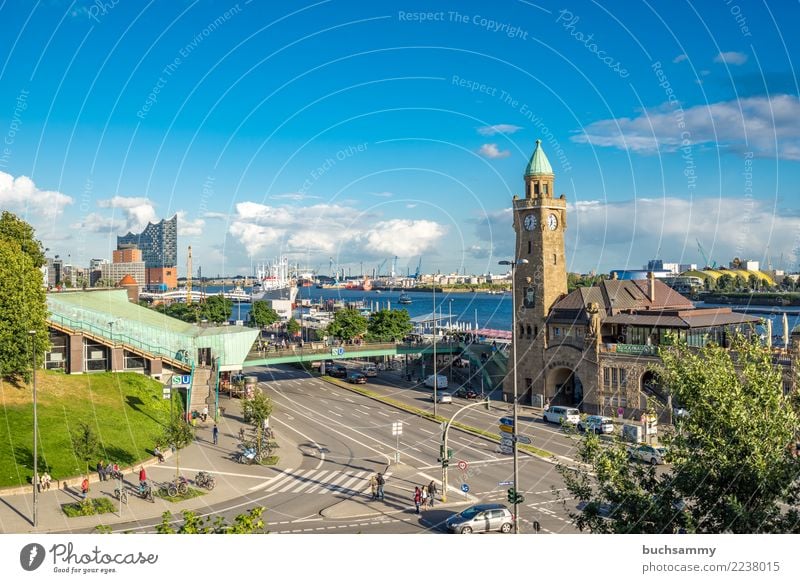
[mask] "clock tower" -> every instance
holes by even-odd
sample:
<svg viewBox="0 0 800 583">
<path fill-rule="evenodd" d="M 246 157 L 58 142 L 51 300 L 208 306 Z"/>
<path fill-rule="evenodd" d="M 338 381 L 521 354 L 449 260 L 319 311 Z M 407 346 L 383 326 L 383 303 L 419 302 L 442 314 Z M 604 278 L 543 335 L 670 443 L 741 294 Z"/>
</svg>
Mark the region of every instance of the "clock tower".
<svg viewBox="0 0 800 583">
<path fill-rule="evenodd" d="M 537 140 L 535 148 L 524 174 L 525 198 L 519 198 L 515 195 L 513 201 L 513 225 L 516 236 L 516 259 L 526 259 L 527 263 L 516 266 L 514 270 L 516 296 L 513 301 L 516 308 L 516 328 L 513 332 L 513 342 L 517 343 L 517 363 L 513 368 L 516 372 L 520 402 L 529 402 L 531 393 L 545 395 L 544 351 L 547 347 L 546 328 L 546 319 L 552 307 L 567 291 L 567 276 L 565 256 L 564 231 L 566 227 L 566 200 L 564 195 L 554 198 L 554 173 L 541 145 L 541 140 Z M 510 373 L 506 378 L 505 394 L 513 394 Z"/>
</svg>

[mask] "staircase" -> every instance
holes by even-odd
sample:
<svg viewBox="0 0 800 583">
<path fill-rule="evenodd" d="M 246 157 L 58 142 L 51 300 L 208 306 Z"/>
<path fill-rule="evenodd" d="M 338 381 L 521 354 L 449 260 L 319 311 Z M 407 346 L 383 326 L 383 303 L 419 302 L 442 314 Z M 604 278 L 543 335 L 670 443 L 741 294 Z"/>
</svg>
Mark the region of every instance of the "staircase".
<svg viewBox="0 0 800 583">
<path fill-rule="evenodd" d="M 193 370 L 191 392 L 191 401 L 189 405 L 189 412 L 194 411 L 202 411 L 205 407 L 209 407 L 209 411 L 213 416 L 213 411 L 215 399 L 214 394 L 214 390 L 216 379 L 216 372 L 213 367 L 205 366 L 198 366 Z"/>
</svg>

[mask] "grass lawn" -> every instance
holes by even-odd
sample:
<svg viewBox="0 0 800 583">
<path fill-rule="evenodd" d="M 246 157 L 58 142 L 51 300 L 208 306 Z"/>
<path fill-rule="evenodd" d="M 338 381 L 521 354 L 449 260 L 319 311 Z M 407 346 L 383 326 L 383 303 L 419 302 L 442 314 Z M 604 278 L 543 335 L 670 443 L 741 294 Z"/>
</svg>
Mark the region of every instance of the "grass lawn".
<svg viewBox="0 0 800 583">
<path fill-rule="evenodd" d="M 207 492 L 194 488 L 190 487 L 185 495 L 179 494 L 173 497 L 168 495 L 165 488 L 156 488 L 154 491 L 155 496 L 170 502 L 175 503 L 204 495 Z"/>
<path fill-rule="evenodd" d="M 116 512 L 117 508 L 108 498 L 90 498 L 85 501 L 63 504 L 62 511 L 69 517 L 87 516 L 106 513 Z"/>
<path fill-rule="evenodd" d="M 72 450 L 71 433 L 76 431 L 80 422 L 89 423 L 98 436 L 101 447 L 93 466 L 101 459 L 126 466 L 148 457 L 169 416 L 170 401 L 162 399 L 162 385 L 157 381 L 136 373 L 103 373 L 76 375 L 66 375 L 59 372 L 37 371 L 37 388 L 39 435 L 39 472 L 47 469 L 55 481 L 78 475 L 85 471 Z M 33 463 L 32 459 L 33 423 L 32 391 L 30 386 L 16 386 L 0 379 L 0 487 L 24 485 L 31 482 Z"/>
</svg>

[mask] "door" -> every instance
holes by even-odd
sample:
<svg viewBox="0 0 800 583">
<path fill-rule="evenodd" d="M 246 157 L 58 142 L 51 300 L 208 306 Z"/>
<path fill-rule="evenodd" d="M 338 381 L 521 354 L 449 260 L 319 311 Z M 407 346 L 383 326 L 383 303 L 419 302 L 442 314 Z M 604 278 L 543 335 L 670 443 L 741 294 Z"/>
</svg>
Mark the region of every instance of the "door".
<svg viewBox="0 0 800 583">
<path fill-rule="evenodd" d="M 492 510 L 487 512 L 489 516 L 488 523 L 488 531 L 498 531 L 502 525 L 504 514 L 503 510 Z"/>
</svg>

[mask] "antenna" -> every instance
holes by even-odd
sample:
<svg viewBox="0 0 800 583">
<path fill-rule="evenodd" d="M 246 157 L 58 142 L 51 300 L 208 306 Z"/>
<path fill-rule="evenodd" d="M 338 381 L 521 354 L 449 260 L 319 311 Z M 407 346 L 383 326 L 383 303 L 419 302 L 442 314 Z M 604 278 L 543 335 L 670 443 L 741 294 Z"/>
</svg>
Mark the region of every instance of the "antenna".
<svg viewBox="0 0 800 583">
<path fill-rule="evenodd" d="M 188 248 L 187 263 L 187 270 L 186 293 L 186 303 L 191 305 L 192 301 L 192 297 L 191 293 L 192 289 L 192 248 L 190 245 Z"/>
</svg>

